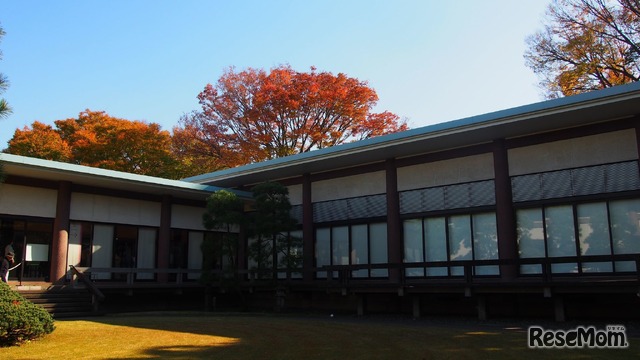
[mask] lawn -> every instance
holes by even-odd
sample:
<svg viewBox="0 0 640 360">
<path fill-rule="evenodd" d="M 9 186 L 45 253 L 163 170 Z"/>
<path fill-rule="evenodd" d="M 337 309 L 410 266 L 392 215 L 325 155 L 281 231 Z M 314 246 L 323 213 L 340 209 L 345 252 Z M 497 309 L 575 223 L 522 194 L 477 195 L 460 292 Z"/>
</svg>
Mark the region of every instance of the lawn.
<svg viewBox="0 0 640 360">
<path fill-rule="evenodd" d="M 628 334 L 630 341 L 629 349 L 613 350 L 590 349 L 536 350 L 527 348 L 526 325 L 503 322 L 482 322 L 470 320 L 440 320 L 372 317 L 359 318 L 351 316 L 311 316 L 246 314 L 183 313 L 136 314 L 56 321 L 56 330 L 45 338 L 18 347 L 0 348 L 0 358 L 5 359 L 294 359 L 343 359 L 347 360 L 370 359 L 535 359 L 546 358 L 569 359 L 598 359 L 640 359 L 640 337 L 633 333 Z"/>
</svg>

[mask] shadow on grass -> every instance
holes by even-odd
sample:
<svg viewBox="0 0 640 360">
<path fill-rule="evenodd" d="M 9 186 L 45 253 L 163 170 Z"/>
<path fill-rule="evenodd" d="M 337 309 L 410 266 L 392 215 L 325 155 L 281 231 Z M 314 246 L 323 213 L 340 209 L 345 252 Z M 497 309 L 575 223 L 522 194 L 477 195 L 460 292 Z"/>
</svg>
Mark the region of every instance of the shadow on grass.
<svg viewBox="0 0 640 360">
<path fill-rule="evenodd" d="M 141 355 L 141 357 L 149 359 L 208 359 L 217 358 L 220 354 L 216 349 L 209 346 L 168 346 L 164 347 L 160 346 L 145 350 Z M 105 359 L 110 360 L 121 359 L 118 357 L 111 358 L 107 357 Z"/>
<path fill-rule="evenodd" d="M 153 314 L 133 314 L 89 319 L 93 322 L 111 325 L 171 332 L 176 337 L 193 334 L 212 337 L 211 343 L 196 345 L 175 344 L 169 345 L 151 344 L 140 351 L 140 357 L 166 359 L 208 359 L 213 358 L 236 359 L 256 358 L 265 359 L 399 359 L 445 359 L 449 358 L 534 359 L 544 358 L 571 359 L 598 358 L 635 359 L 640 358 L 640 338 L 632 337 L 630 349 L 589 349 L 539 350 L 527 348 L 526 326 L 511 326 L 499 323 L 481 323 L 474 321 L 450 321 L 444 320 L 432 322 L 421 320 L 342 317 L 331 318 L 312 316 L 282 316 L 251 314 L 186 313 L 157 313 Z M 105 354 L 110 359 L 118 359 Z"/>
</svg>

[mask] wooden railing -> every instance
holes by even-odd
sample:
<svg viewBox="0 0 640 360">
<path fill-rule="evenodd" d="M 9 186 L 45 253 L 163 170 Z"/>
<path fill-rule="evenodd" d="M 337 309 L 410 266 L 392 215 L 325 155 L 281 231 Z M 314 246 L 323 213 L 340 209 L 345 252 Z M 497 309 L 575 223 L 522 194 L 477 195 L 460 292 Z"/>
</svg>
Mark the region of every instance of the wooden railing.
<svg viewBox="0 0 640 360">
<path fill-rule="evenodd" d="M 93 310 L 96 311 L 98 310 L 99 302 L 103 301 L 105 297 L 101 291 L 84 273 L 79 271 L 74 265 L 70 265 L 70 269 L 72 276 L 72 282 L 76 279 L 81 282 L 85 285 L 92 295 L 92 302 Z"/>
<path fill-rule="evenodd" d="M 555 257 L 536 258 L 421 262 L 345 265 L 328 265 L 314 268 L 296 269 L 268 269 L 260 271 L 253 269 L 246 269 L 234 271 L 212 270 L 206 272 L 215 279 L 214 285 L 233 279 L 236 285 L 247 286 L 256 286 L 262 284 L 299 284 L 319 286 L 332 286 L 347 287 L 364 282 L 383 285 L 402 286 L 418 283 L 448 283 L 469 286 L 479 283 L 486 283 L 494 279 L 502 283 L 521 282 L 525 279 L 531 283 L 550 284 L 561 279 L 565 282 L 567 278 L 582 279 L 604 277 L 609 279 L 622 278 L 627 282 L 635 280 L 640 287 L 640 254 Z M 145 284 L 161 284 L 165 286 L 180 287 L 190 284 L 197 285 L 204 270 L 181 269 L 98 268 L 90 267 L 71 267 L 73 273 L 90 288 L 99 291 L 98 287 L 117 282 L 120 286 L 135 287 Z M 581 272 L 580 267 L 582 263 L 612 263 L 621 261 L 634 262 L 636 270 L 631 272 Z M 505 282 L 499 273 L 493 275 L 479 275 L 475 269 L 486 266 L 498 266 L 502 271 L 510 267 L 518 278 Z M 456 269 L 456 275 L 440 276 L 409 276 L 407 270 L 416 269 L 447 268 L 447 274 L 451 274 L 451 269 Z M 382 270 L 393 276 L 373 277 L 363 277 L 353 275 L 360 270 L 366 270 L 370 273 L 375 270 Z M 519 275 L 519 268 L 524 265 L 539 265 L 540 273 Z M 557 264 L 576 264 L 574 272 L 553 272 L 553 266 Z M 311 273 L 314 280 L 310 283 L 303 280 L 302 272 Z"/>
</svg>

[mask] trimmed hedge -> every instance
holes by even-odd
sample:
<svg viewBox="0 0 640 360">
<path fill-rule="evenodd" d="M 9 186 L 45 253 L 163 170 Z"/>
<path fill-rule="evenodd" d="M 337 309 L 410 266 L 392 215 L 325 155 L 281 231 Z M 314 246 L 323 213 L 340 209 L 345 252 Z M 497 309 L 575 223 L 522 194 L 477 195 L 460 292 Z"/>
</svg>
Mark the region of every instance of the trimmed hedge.
<svg viewBox="0 0 640 360">
<path fill-rule="evenodd" d="M 53 332 L 55 328 L 54 321 L 51 315 L 43 308 L 29 301 L 17 292 L 12 290 L 6 283 L 0 281 L 0 347 L 13 346 L 42 337 Z"/>
</svg>

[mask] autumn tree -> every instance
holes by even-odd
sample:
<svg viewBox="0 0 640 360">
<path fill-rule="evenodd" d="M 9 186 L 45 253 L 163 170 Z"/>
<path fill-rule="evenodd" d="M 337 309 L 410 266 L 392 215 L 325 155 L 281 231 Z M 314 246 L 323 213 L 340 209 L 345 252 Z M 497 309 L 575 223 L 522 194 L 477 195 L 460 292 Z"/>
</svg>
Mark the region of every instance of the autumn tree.
<svg viewBox="0 0 640 360">
<path fill-rule="evenodd" d="M 233 164 L 240 163 L 239 154 L 223 146 L 216 137 L 216 132 L 207 130 L 208 126 L 207 122 L 199 119 L 204 116 L 197 112 L 193 112 L 181 118 L 182 127 L 174 127 L 172 139 L 172 153 L 180 162 L 183 170 L 187 176 L 192 176 L 217 170 L 228 167 L 225 163 Z"/>
<path fill-rule="evenodd" d="M 227 69 L 215 85 L 208 84 L 198 96 L 201 110 L 183 116 L 174 130 L 174 146 L 179 149 L 182 157 L 192 159 L 215 158 L 208 165 L 220 168 L 258 162 L 395 132 L 406 130 L 408 125 L 397 116 L 389 112 L 375 113 L 371 111 L 378 101 L 377 93 L 364 82 L 341 73 L 317 72 L 314 67 L 308 72 L 297 72 L 287 65 L 282 65 L 268 71 L 250 68 L 236 73 L 234 68 Z M 216 168 L 202 168 L 210 172 Z"/>
<path fill-rule="evenodd" d="M 72 158 L 71 150 L 69 144 L 61 138 L 60 134 L 49 125 L 36 121 L 29 127 L 25 127 L 22 129 L 16 129 L 7 149 L 5 152 L 26 156 L 64 162 L 70 162 Z"/>
<path fill-rule="evenodd" d="M 541 78 L 540 85 L 548 98 L 572 95 L 636 81 L 640 78 L 640 2 L 633 0 L 554 0 L 548 7 L 543 29 L 527 38 L 528 49 L 524 55 L 527 65 Z"/>
<path fill-rule="evenodd" d="M 80 113 L 78 117 L 55 121 L 55 128 L 36 121 L 31 126 L 16 130 L 5 151 L 9 153 L 65 162 L 132 173 L 170 178 L 178 178 L 182 176 L 179 164 L 170 151 L 172 137 L 168 131 L 163 131 L 158 124 L 139 121 L 133 121 L 112 117 L 101 111 L 86 110 Z"/>
</svg>

